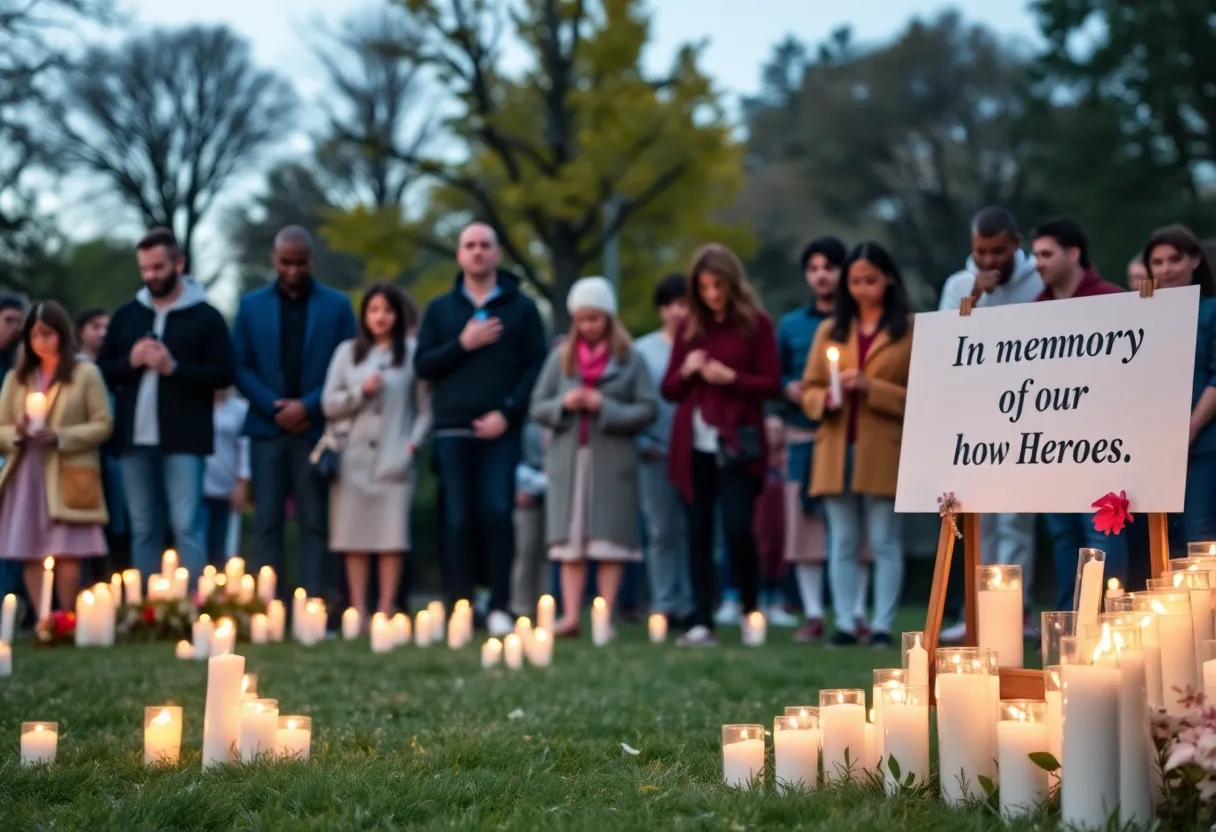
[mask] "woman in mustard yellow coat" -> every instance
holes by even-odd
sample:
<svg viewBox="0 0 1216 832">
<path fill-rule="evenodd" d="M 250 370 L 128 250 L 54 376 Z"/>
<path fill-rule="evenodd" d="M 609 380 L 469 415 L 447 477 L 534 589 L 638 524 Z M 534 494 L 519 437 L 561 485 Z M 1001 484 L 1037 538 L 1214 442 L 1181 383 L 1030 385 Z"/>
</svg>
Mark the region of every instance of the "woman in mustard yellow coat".
<svg viewBox="0 0 1216 832">
<path fill-rule="evenodd" d="M 857 644 L 858 557 L 862 522 L 874 559 L 874 616 L 870 643 L 877 647 L 889 646 L 902 585 L 903 555 L 899 518 L 893 511 L 912 338 L 910 307 L 900 273 L 890 255 L 878 243 L 868 242 L 855 247 L 845 264 L 846 287 L 838 292 L 835 313 L 819 327 L 809 353 L 803 380 L 803 408 L 809 418 L 822 421 L 817 437 L 810 487 L 811 496 L 822 497 L 830 536 L 829 573 L 835 616 L 834 645 Z M 834 384 L 829 349 L 836 356 L 838 385 Z"/>
<path fill-rule="evenodd" d="M 55 577 L 60 607 L 71 610 L 79 583 L 79 559 L 107 554 L 103 528 L 108 519 L 102 486 L 99 447 L 112 433 L 112 417 L 106 387 L 94 363 L 78 360 L 72 324 L 65 311 L 55 302 L 36 303 L 23 325 L 21 357 L 0 386 L 0 454 L 6 459 L 0 474 L 0 558 L 23 561 L 26 587 L 31 599 L 41 598 L 44 557 L 55 556 Z"/>
</svg>

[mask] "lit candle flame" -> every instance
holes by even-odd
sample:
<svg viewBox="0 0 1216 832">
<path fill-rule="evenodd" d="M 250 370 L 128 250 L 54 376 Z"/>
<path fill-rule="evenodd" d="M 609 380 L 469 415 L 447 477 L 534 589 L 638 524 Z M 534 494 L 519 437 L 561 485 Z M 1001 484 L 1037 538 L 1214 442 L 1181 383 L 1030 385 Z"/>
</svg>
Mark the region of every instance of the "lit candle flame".
<svg viewBox="0 0 1216 832">
<path fill-rule="evenodd" d="M 203 613 L 198 618 L 198 622 L 210 622 L 211 618 L 209 614 Z"/>
<path fill-rule="evenodd" d="M 606 608 L 606 601 L 601 597 L 597 596 L 593 601 L 593 607 L 598 610 L 602 610 Z"/>
<path fill-rule="evenodd" d="M 838 348 L 834 346 L 829 346 L 826 351 L 827 359 L 831 362 L 835 362 L 839 360 L 840 353 Z"/>
<path fill-rule="evenodd" d="M 173 549 L 167 549 L 163 555 L 163 559 L 167 564 L 172 565 L 177 563 L 178 557 L 177 552 Z"/>
<path fill-rule="evenodd" d="M 226 575 L 221 573 L 216 575 L 214 581 L 216 587 L 222 587 L 226 586 L 227 579 Z"/>
<path fill-rule="evenodd" d="M 1120 584 L 1117 578 L 1112 577 L 1108 581 L 1107 585 L 1108 591 L 1115 592 L 1120 591 Z"/>
<path fill-rule="evenodd" d="M 1176 573 L 1174 576 L 1173 584 L 1176 589 L 1181 586 L 1185 577 L 1183 573 Z"/>
<path fill-rule="evenodd" d="M 179 567 L 175 569 L 174 575 L 176 579 L 181 580 L 187 580 L 189 576 L 189 572 L 187 568 L 183 567 Z"/>
<path fill-rule="evenodd" d="M 81 593 L 81 599 L 84 604 L 91 606 L 94 604 L 95 600 L 92 590 L 86 590 Z"/>
<path fill-rule="evenodd" d="M 990 572 L 990 584 L 995 588 L 1000 588 L 1002 581 L 1002 575 L 1000 569 L 992 569 Z"/>
<path fill-rule="evenodd" d="M 1166 615 L 1166 610 L 1164 606 L 1160 601 L 1156 600 L 1151 600 L 1151 607 L 1153 612 L 1159 615 Z"/>
<path fill-rule="evenodd" d="M 216 574 L 216 568 L 212 565 L 208 564 L 208 565 L 204 567 L 203 574 L 204 575 L 210 578 L 214 578 Z"/>
<path fill-rule="evenodd" d="M 306 591 L 302 588 L 297 588 L 294 592 L 294 598 L 302 600 L 306 598 Z"/>
<path fill-rule="evenodd" d="M 38 732 L 44 731 L 45 729 L 44 725 L 38 723 L 35 727 L 35 731 Z"/>
<path fill-rule="evenodd" d="M 873 723 L 875 720 L 875 709 L 871 708 L 868 713 L 868 718 L 870 723 Z"/>
<path fill-rule="evenodd" d="M 516 624 L 517 628 L 522 629 L 531 629 L 532 625 L 530 618 L 526 617 L 521 617 L 517 619 Z"/>
<path fill-rule="evenodd" d="M 798 729 L 797 718 L 791 717 L 789 721 L 789 725 L 791 729 Z"/>
<path fill-rule="evenodd" d="M 170 724 L 171 720 L 171 715 L 168 709 L 162 708 L 158 715 L 150 722 L 155 725 L 162 726 Z"/>
<path fill-rule="evenodd" d="M 289 730 L 294 730 L 297 726 L 296 720 L 290 718 L 287 722 L 287 726 Z"/>
<path fill-rule="evenodd" d="M 48 571 L 52 571 L 54 568 L 55 559 L 52 557 L 47 557 L 44 561 L 44 570 Z"/>
</svg>

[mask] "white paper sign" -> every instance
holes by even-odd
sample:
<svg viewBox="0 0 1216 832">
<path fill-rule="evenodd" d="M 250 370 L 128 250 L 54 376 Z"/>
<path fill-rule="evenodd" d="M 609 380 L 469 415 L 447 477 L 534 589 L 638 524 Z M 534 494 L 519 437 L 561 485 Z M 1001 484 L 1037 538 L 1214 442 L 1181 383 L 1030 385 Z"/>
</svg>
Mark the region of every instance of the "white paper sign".
<svg viewBox="0 0 1216 832">
<path fill-rule="evenodd" d="M 1158 291 L 1151 299 L 1132 293 L 977 309 L 967 318 L 949 310 L 916 315 L 896 499 L 898 512 L 938 512 L 938 497 L 953 491 L 964 512 L 1093 512 L 1092 502 L 1109 492 L 1126 491 L 1132 513 L 1173 512 L 1183 508 L 1199 293 L 1196 286 Z"/>
</svg>

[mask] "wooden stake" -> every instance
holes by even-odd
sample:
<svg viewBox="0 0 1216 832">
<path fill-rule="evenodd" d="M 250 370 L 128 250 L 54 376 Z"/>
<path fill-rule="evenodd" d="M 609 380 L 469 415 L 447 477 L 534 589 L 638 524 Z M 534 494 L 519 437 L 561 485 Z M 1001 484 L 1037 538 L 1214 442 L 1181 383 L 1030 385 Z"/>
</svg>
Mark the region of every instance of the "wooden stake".
<svg viewBox="0 0 1216 832">
<path fill-rule="evenodd" d="M 1148 521 L 1150 556 L 1150 573 L 1152 578 L 1158 578 L 1169 569 L 1169 551 L 1168 526 L 1167 514 L 1162 513 L 1148 513 Z M 1156 281 L 1150 276 L 1146 276 L 1140 286 L 1139 293 L 1141 298 L 1150 298 L 1154 296 Z"/>
</svg>

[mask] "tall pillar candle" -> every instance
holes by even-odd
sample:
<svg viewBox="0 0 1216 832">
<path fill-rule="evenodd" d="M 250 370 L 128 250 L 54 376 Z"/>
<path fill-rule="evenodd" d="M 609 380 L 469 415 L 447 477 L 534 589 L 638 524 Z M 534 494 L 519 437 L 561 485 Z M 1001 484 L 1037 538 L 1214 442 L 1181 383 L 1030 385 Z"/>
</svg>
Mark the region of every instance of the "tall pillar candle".
<svg viewBox="0 0 1216 832">
<path fill-rule="evenodd" d="M 1178 692 L 1190 689 L 1198 690 L 1201 683 L 1197 667 L 1189 593 L 1162 593 L 1154 592 L 1150 594 L 1152 611 L 1156 614 L 1160 654 L 1163 706 L 1170 715 L 1183 715 L 1187 709 L 1181 702 L 1182 694 Z"/>
<path fill-rule="evenodd" d="M 842 385 L 839 362 L 840 352 L 838 348 L 834 346 L 829 346 L 826 351 L 826 356 L 828 361 L 829 375 L 829 391 L 831 401 L 838 405 L 843 403 Z"/>
<path fill-rule="evenodd" d="M 775 718 L 773 734 L 774 748 L 774 766 L 775 782 L 778 790 L 800 788 L 806 790 L 817 789 L 819 774 L 819 756 L 821 736 L 817 717 L 803 717 L 784 715 Z"/>
<path fill-rule="evenodd" d="M 211 657 L 208 661 L 208 672 L 203 734 L 202 765 L 204 769 L 235 762 L 239 759 L 239 749 L 242 698 L 241 693 L 241 683 L 245 665 L 244 657 L 230 654 Z"/>
<path fill-rule="evenodd" d="M 428 638 L 428 643 L 440 643 L 444 640 L 445 632 L 446 612 L 445 605 L 440 601 L 433 601 L 428 604 L 427 608 L 430 631 Z"/>
<path fill-rule="evenodd" d="M 174 572 L 172 579 L 172 597 L 179 600 L 186 599 L 189 594 L 189 571 L 184 567 L 178 567 Z"/>
<path fill-rule="evenodd" d="M 236 594 L 239 590 L 241 580 L 245 573 L 245 562 L 243 558 L 237 557 L 232 557 L 225 563 L 225 583 L 228 587 L 230 592 Z"/>
<path fill-rule="evenodd" d="M 267 606 L 268 635 L 271 642 L 278 643 L 284 641 L 285 631 L 285 606 L 281 600 L 274 599 L 269 602 Z"/>
<path fill-rule="evenodd" d="M 1053 665 L 1044 667 L 1045 699 L 1045 722 L 1048 732 L 1048 751 L 1058 762 L 1062 761 L 1063 716 L 1062 703 L 1062 688 L 1061 669 L 1059 665 Z"/>
<path fill-rule="evenodd" d="M 144 731 L 144 765 L 177 765 L 180 757 L 183 713 L 181 706 L 152 706 L 145 708 Z"/>
<path fill-rule="evenodd" d="M 360 616 L 355 608 L 351 607 L 344 610 L 341 620 L 341 632 L 343 640 L 354 640 L 358 638 L 360 630 Z"/>
<path fill-rule="evenodd" d="M 92 643 L 92 633 L 95 599 L 92 591 L 87 589 L 78 593 L 75 607 L 76 625 L 74 633 L 74 642 L 77 647 L 87 646 Z"/>
<path fill-rule="evenodd" d="M 763 781 L 765 762 L 765 752 L 764 729 L 762 725 L 740 725 L 723 725 L 722 732 L 723 775 L 727 786 L 735 788 L 746 788 L 752 785 L 758 785 Z"/>
<path fill-rule="evenodd" d="M 481 653 L 481 663 L 482 667 L 488 669 L 497 666 L 502 657 L 503 649 L 502 642 L 495 638 L 489 638 L 483 645 Z"/>
<path fill-rule="evenodd" d="M 12 676 L 12 651 L 11 644 L 7 642 L 0 642 L 0 678 L 7 678 Z"/>
<path fill-rule="evenodd" d="M 908 685 L 928 687 L 929 669 L 929 657 L 924 645 L 924 635 L 922 631 L 912 631 L 902 633 L 902 667 L 906 672 L 905 680 Z"/>
<path fill-rule="evenodd" d="M 522 641 L 517 633 L 508 633 L 503 640 L 503 654 L 505 666 L 511 670 L 520 670 L 523 666 L 523 650 Z"/>
<path fill-rule="evenodd" d="M 43 563 L 44 567 L 42 578 L 38 611 L 38 622 L 45 621 L 50 617 L 52 609 L 52 596 L 54 580 L 54 557 L 46 557 Z"/>
<path fill-rule="evenodd" d="M 884 747 L 883 715 L 884 709 L 882 693 L 884 689 L 901 687 L 907 682 L 909 673 L 901 668 L 873 670 L 873 684 L 871 701 L 873 708 L 874 718 L 873 757 L 872 764 L 881 768 L 885 754 Z"/>
<path fill-rule="evenodd" d="M 94 588 L 94 594 L 97 602 L 96 615 L 95 643 L 104 647 L 110 647 L 114 645 L 116 637 L 117 613 L 118 601 L 122 594 L 116 595 L 108 583 L 99 583 Z"/>
<path fill-rule="evenodd" d="M 989 565 L 978 567 L 978 646 L 996 651 L 999 667 L 1023 668 L 1023 595 L 1021 567 L 1016 565 Z"/>
<path fill-rule="evenodd" d="M 215 656 L 233 653 L 235 648 L 236 631 L 233 622 L 227 618 L 222 618 L 216 623 L 211 635 L 209 646 L 209 656 Z"/>
<path fill-rule="evenodd" d="M 747 614 L 742 624 L 741 632 L 742 642 L 745 646 L 759 647 L 764 645 L 766 640 L 767 624 L 764 614 L 757 610 Z"/>
<path fill-rule="evenodd" d="M 970 800 L 984 797 L 978 782 L 979 775 L 989 776 L 992 771 L 992 750 L 988 735 L 993 732 L 996 713 L 990 711 L 990 667 L 977 648 L 938 648 L 936 655 L 936 687 L 939 766 L 942 798 L 948 805 L 958 806 Z"/>
<path fill-rule="evenodd" d="M 660 644 L 666 641 L 668 629 L 668 623 L 666 615 L 659 613 L 653 613 L 649 616 L 648 623 L 648 631 L 649 641 L 654 644 Z"/>
<path fill-rule="evenodd" d="M 548 667 L 552 663 L 553 639 L 549 631 L 537 627 L 533 632 L 530 647 L 527 656 L 529 662 L 538 667 Z"/>
<path fill-rule="evenodd" d="M 1208 572 L 1195 570 L 1169 573 L 1158 580 L 1168 585 L 1162 588 L 1175 591 L 1186 591 L 1190 599 L 1190 607 L 1197 668 L 1201 666 L 1204 660 L 1202 643 L 1213 638 L 1213 601 Z M 1149 580 L 1149 589 L 1155 589 L 1157 581 Z"/>
<path fill-rule="evenodd" d="M 378 612 L 373 615 L 370 623 L 369 634 L 372 653 L 383 654 L 391 651 L 394 645 L 393 629 L 387 616 L 383 612 Z"/>
<path fill-rule="evenodd" d="M 1153 606 L 1153 597 L 1144 593 L 1136 593 L 1117 600 L 1127 603 L 1121 605 L 1126 607 L 1125 611 L 1103 616 L 1103 620 L 1113 624 L 1117 624 L 1130 622 L 1138 626 L 1140 633 L 1140 645 L 1144 655 L 1147 698 L 1150 709 L 1159 710 L 1164 708 L 1164 699 L 1162 683 L 1162 664 L 1158 617 Z"/>
<path fill-rule="evenodd" d="M 243 702 L 240 719 L 240 762 L 248 764 L 256 761 L 260 758 L 272 756 L 275 751 L 278 731 L 279 703 L 273 699 L 256 699 Z"/>
<path fill-rule="evenodd" d="M 1119 789 L 1120 823 L 1138 828 L 1147 828 L 1154 817 L 1153 759 L 1156 751 L 1147 717 L 1148 710 L 1145 656 L 1141 648 L 1141 629 L 1135 621 L 1127 624 L 1105 625 L 1109 631 L 1115 647 L 1120 675 L 1119 706 Z"/>
<path fill-rule="evenodd" d="M 277 584 L 277 577 L 273 568 L 266 564 L 259 569 L 257 581 L 257 595 L 264 603 L 268 605 L 275 600 Z"/>
<path fill-rule="evenodd" d="M 292 603 L 293 603 L 291 627 L 293 638 L 298 641 L 303 641 L 304 624 L 306 616 L 306 609 L 307 597 L 306 592 L 301 586 L 294 591 Z"/>
<path fill-rule="evenodd" d="M 162 554 L 161 569 L 160 573 L 163 577 L 172 578 L 178 566 L 178 557 L 177 552 L 173 549 L 168 549 Z"/>
<path fill-rule="evenodd" d="M 928 783 L 930 777 L 929 692 L 927 685 L 903 685 L 883 688 L 881 694 L 883 717 L 883 745 L 886 755 L 881 768 L 885 788 L 888 794 L 897 794 L 910 776 L 912 789 Z M 891 760 L 895 761 L 900 774 L 897 781 L 892 770 Z"/>
<path fill-rule="evenodd" d="M 554 631 L 556 608 L 555 600 L 552 595 L 546 594 L 540 597 L 537 604 L 536 627 L 544 629 L 551 633 Z"/>
<path fill-rule="evenodd" d="M 243 574 L 240 579 L 238 597 L 239 604 L 247 605 L 251 603 L 255 597 L 256 581 L 253 575 L 247 574 Z"/>
<path fill-rule="evenodd" d="M 1094 649 L 1090 640 L 1074 637 L 1064 639 L 1062 647 L 1063 747 L 1061 786 L 1061 820 L 1064 825 L 1085 828 L 1102 828 L 1119 804 L 1119 740 L 1121 676 L 1110 645 L 1103 643 Z"/>
<path fill-rule="evenodd" d="M 1098 627 L 1098 617 L 1101 611 L 1104 571 L 1105 552 L 1092 548 L 1081 548 L 1078 555 L 1078 566 L 1074 590 L 1074 609 L 1078 614 L 1078 633 L 1085 627 Z"/>
<path fill-rule="evenodd" d="M 261 613 L 256 613 L 251 616 L 250 623 L 250 642 L 253 644 L 266 644 L 269 640 L 269 627 L 267 614 Z"/>
<path fill-rule="evenodd" d="M 864 690 L 857 689 L 820 690 L 819 717 L 822 740 L 822 759 L 824 782 L 861 778 L 865 760 L 866 695 Z"/>
<path fill-rule="evenodd" d="M 394 641 L 395 645 L 400 646 L 409 644 L 411 639 L 411 619 L 403 613 L 399 612 L 392 617 L 391 622 L 393 627 Z"/>
<path fill-rule="evenodd" d="M 17 606 L 17 598 L 15 594 L 10 593 L 5 595 L 3 601 L 0 605 L 0 641 L 10 645 L 14 640 Z"/>
<path fill-rule="evenodd" d="M 431 643 L 433 632 L 430 613 L 426 610 L 421 610 L 416 614 L 414 628 L 414 642 L 417 647 L 427 647 Z"/>
<path fill-rule="evenodd" d="M 204 613 L 192 624 L 192 633 L 194 653 L 194 659 L 201 661 L 210 657 L 210 644 L 214 629 L 214 625 L 209 615 Z"/>
<path fill-rule="evenodd" d="M 592 640 L 595 646 L 605 646 L 610 642 L 612 633 L 610 613 L 605 600 L 601 597 L 597 597 L 593 600 L 591 612 Z"/>
<path fill-rule="evenodd" d="M 126 605 L 140 605 L 142 602 L 142 576 L 138 569 L 127 569 L 122 572 L 122 578 L 124 587 L 125 601 Z"/>
<path fill-rule="evenodd" d="M 1031 754 L 1049 751 L 1050 743 L 1046 701 L 1017 699 L 1000 701 L 997 726 L 998 766 L 1000 773 L 1000 812 L 1006 819 L 1029 816 L 1047 799 L 1049 792 L 1048 773 L 1029 758 Z"/>
</svg>

